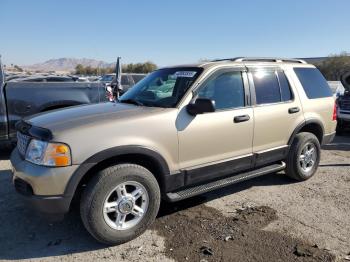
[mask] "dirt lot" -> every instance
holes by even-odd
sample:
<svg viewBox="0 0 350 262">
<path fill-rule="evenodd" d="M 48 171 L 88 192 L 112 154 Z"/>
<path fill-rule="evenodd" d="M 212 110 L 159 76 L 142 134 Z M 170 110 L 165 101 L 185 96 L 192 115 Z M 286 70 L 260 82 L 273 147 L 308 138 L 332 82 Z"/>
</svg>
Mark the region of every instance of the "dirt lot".
<svg viewBox="0 0 350 262">
<path fill-rule="evenodd" d="M 96 243 L 84 229 L 77 211 L 73 210 L 63 222 L 51 224 L 39 217 L 26 206 L 15 192 L 11 184 L 10 166 L 7 153 L 1 152 L 0 160 L 0 260 L 16 260 L 21 259 L 59 261 L 75 260 L 82 261 L 103 260 L 120 261 L 257 261 L 341 261 L 350 257 L 350 137 L 339 137 L 330 145 L 324 146 L 321 165 L 315 177 L 305 183 L 295 183 L 282 174 L 272 174 L 178 203 L 163 205 L 158 218 L 150 230 L 137 239 L 121 246 L 107 247 Z"/>
</svg>

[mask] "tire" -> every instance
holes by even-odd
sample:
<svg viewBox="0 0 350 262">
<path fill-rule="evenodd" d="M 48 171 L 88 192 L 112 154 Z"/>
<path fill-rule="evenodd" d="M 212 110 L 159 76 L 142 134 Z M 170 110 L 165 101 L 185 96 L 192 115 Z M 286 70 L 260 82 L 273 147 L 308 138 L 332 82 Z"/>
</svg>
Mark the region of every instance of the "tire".
<svg viewBox="0 0 350 262">
<path fill-rule="evenodd" d="M 151 224 L 154 220 L 158 212 L 160 204 L 160 191 L 158 183 L 153 174 L 148 170 L 141 166 L 132 164 L 120 164 L 105 169 L 96 174 L 88 184 L 82 195 L 80 206 L 80 211 L 82 220 L 85 227 L 92 236 L 99 242 L 109 245 L 115 245 L 127 242 L 142 234 Z M 131 213 L 127 215 L 121 211 L 126 212 L 130 206 L 134 206 L 130 209 L 134 210 L 135 206 L 128 200 L 123 200 L 120 196 L 124 194 L 126 199 L 130 194 L 129 190 L 134 190 L 132 193 L 138 188 L 145 192 L 135 202 L 135 203 L 141 199 L 140 206 L 146 206 L 144 212 L 140 212 L 141 216 L 135 216 Z M 111 201 L 113 203 L 119 203 L 119 205 L 114 206 L 112 210 L 119 210 L 109 213 L 105 213 L 106 207 L 106 202 Z M 126 216 L 124 224 L 125 228 L 116 228 L 122 225 L 112 223 L 119 216 L 121 217 Z M 131 223 L 126 220 L 133 216 L 135 220 L 140 219 L 135 225 L 127 227 L 126 225 Z M 125 184 L 124 190 L 120 190 Z M 117 187 L 118 190 L 114 191 Z"/>
<path fill-rule="evenodd" d="M 317 170 L 320 161 L 320 157 L 321 153 L 320 144 L 316 136 L 311 133 L 304 132 L 297 134 L 293 141 L 288 155 L 286 161 L 286 175 L 295 180 L 300 181 L 304 181 L 310 178 L 314 175 Z M 300 158 L 302 154 L 305 158 L 305 154 L 302 153 L 306 146 L 311 149 L 313 146 L 315 154 L 316 152 L 316 157 L 311 157 L 315 163 L 311 167 L 311 161 L 309 164 L 310 166 L 305 165 L 303 166 L 307 168 L 303 168 L 301 162 Z"/>
</svg>

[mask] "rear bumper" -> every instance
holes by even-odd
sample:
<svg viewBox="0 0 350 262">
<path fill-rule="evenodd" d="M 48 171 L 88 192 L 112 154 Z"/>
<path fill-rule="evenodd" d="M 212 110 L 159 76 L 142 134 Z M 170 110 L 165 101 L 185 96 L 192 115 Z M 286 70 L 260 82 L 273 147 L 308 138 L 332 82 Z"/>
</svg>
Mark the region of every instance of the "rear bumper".
<svg viewBox="0 0 350 262">
<path fill-rule="evenodd" d="M 333 133 L 325 135 L 324 136 L 322 140 L 322 145 L 328 144 L 332 142 L 336 134 L 336 132 L 333 132 Z"/>
</svg>

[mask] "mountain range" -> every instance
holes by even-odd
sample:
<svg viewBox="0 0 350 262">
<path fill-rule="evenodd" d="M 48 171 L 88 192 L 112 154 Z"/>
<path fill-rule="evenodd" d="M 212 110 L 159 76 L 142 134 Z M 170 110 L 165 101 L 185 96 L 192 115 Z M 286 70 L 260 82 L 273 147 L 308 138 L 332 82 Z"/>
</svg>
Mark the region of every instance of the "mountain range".
<svg viewBox="0 0 350 262">
<path fill-rule="evenodd" d="M 92 59 L 84 58 L 59 58 L 57 59 L 51 59 L 42 63 L 37 63 L 32 65 L 28 65 L 20 66 L 23 68 L 30 71 L 45 71 L 43 72 L 52 71 L 74 71 L 75 67 L 79 64 L 81 64 L 84 66 L 90 66 L 96 68 L 96 67 L 103 68 L 113 67 L 116 63 L 108 63 L 104 61 Z"/>
</svg>

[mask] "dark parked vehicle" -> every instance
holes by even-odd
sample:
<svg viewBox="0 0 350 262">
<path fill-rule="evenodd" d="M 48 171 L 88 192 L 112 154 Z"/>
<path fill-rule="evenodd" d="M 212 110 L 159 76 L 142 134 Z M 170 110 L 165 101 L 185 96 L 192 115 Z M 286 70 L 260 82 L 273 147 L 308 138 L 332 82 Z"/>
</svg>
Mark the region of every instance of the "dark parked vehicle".
<svg viewBox="0 0 350 262">
<path fill-rule="evenodd" d="M 344 90 L 339 94 L 337 94 L 337 111 L 338 109 L 337 116 L 338 116 L 337 123 L 337 134 L 340 135 L 343 133 L 346 128 L 350 127 L 350 72 L 349 72 L 342 75 L 341 80 Z"/>
<path fill-rule="evenodd" d="M 105 93 L 105 88 L 103 84 L 98 82 L 74 82 L 71 77 L 54 77 L 65 80 L 70 79 L 70 81 L 56 81 L 52 82 L 48 81 L 23 81 L 17 80 L 7 82 L 0 62 L 0 142 L 4 142 L 16 140 L 15 123 L 24 117 L 47 111 L 76 105 L 103 102 L 107 101 Z"/>
<path fill-rule="evenodd" d="M 125 93 L 125 92 L 146 76 L 146 74 L 127 73 L 123 73 L 121 77 L 121 84 L 123 88 L 123 90 L 121 90 L 121 94 Z M 113 74 L 107 74 L 102 77 L 100 81 L 106 85 L 110 85 L 113 80 L 115 76 L 115 73 L 111 73 Z"/>
<path fill-rule="evenodd" d="M 78 77 L 64 76 L 59 76 L 53 75 L 51 76 L 33 76 L 21 78 L 17 78 L 10 81 L 12 82 L 76 82 L 78 79 Z"/>
</svg>

